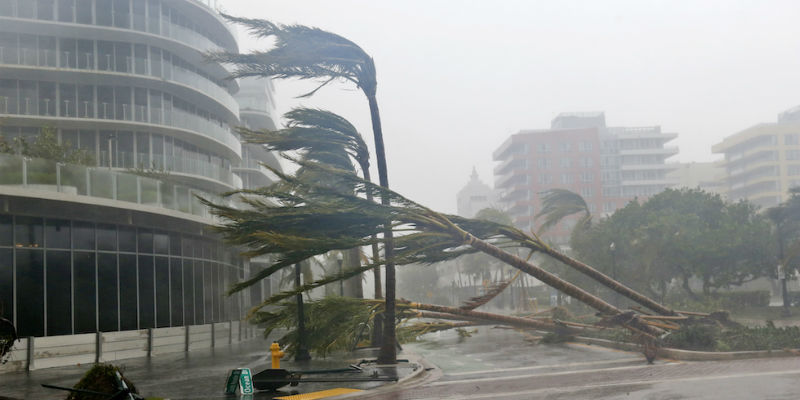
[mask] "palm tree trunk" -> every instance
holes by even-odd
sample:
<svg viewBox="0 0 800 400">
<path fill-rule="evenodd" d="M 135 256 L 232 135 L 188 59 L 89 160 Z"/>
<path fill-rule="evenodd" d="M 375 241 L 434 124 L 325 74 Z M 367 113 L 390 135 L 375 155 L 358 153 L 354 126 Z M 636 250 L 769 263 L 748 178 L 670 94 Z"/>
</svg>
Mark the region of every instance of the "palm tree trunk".
<svg viewBox="0 0 800 400">
<path fill-rule="evenodd" d="M 460 229 L 457 233 L 463 238 L 465 243 L 486 254 L 496 258 L 538 279 L 544 283 L 607 315 L 614 315 L 623 314 L 620 309 L 591 294 L 545 270 L 472 235 Z M 632 315 L 629 321 L 622 324 L 626 329 L 645 333 L 653 337 L 660 336 L 661 331 L 641 321 L 636 315 Z"/>
<path fill-rule="evenodd" d="M 385 309 L 383 321 L 383 338 L 377 361 L 381 364 L 396 364 L 396 357 L 397 351 L 396 347 L 395 294 L 396 281 L 395 274 L 395 266 L 393 260 L 393 235 L 391 221 L 386 221 L 384 232 L 384 251 L 386 275 L 385 287 Z M 385 150 L 379 111 L 374 88 L 364 88 L 369 105 L 375 145 L 375 150 L 380 186 L 389 189 Z M 390 198 L 382 195 L 381 204 L 390 206 Z"/>
<path fill-rule="evenodd" d="M 414 309 L 454 315 L 462 317 L 469 320 L 488 321 L 501 324 L 520 327 L 538 329 L 551 332 L 558 330 L 561 332 L 562 327 L 555 324 L 527 318 L 502 315 L 471 310 L 466 310 L 458 308 L 438 305 L 416 303 L 412 302 L 407 304 Z M 566 333 L 575 333 L 576 331 L 572 329 L 568 329 Z"/>
<path fill-rule="evenodd" d="M 553 258 L 592 278 L 610 289 L 634 301 L 639 304 L 652 310 L 662 315 L 678 315 L 674 311 L 645 296 L 615 280 L 588 265 L 550 248 L 546 246 L 544 252 Z"/>
<path fill-rule="evenodd" d="M 373 319 L 373 327 L 371 339 L 371 346 L 375 347 L 380 346 L 383 333 L 383 314 L 378 314 Z M 378 265 L 373 268 L 374 284 L 374 299 L 383 299 L 381 277 L 381 267 Z M 363 176 L 365 181 L 372 182 L 368 162 L 365 160 L 359 160 Z M 373 258 L 372 262 L 377 264 L 380 258 L 378 243 L 374 241 L 376 235 L 372 236 L 373 242 L 371 247 Z M 366 191 L 366 197 L 368 201 L 372 202 L 374 197 L 371 191 Z"/>
</svg>

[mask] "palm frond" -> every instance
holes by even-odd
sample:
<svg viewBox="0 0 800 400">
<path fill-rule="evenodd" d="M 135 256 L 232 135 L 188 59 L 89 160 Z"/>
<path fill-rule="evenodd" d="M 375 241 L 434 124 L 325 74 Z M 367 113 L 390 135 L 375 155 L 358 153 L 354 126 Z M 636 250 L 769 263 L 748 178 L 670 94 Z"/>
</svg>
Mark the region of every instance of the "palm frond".
<svg viewBox="0 0 800 400">
<path fill-rule="evenodd" d="M 459 307 L 464 310 L 473 310 L 489 302 L 503 291 L 520 276 L 521 271 L 517 271 L 515 275 L 507 280 L 494 283 L 484 295 L 470 298 L 466 303 Z"/>
<path fill-rule="evenodd" d="M 591 224 L 591 214 L 588 206 L 583 197 L 578 194 L 566 189 L 555 188 L 543 192 L 542 199 L 542 209 L 534 218 L 545 217 L 544 222 L 540 227 L 540 232 L 543 232 L 555 225 L 566 217 L 574 214 L 583 213 L 583 215 L 579 221 L 578 226 L 587 227 Z"/>
</svg>

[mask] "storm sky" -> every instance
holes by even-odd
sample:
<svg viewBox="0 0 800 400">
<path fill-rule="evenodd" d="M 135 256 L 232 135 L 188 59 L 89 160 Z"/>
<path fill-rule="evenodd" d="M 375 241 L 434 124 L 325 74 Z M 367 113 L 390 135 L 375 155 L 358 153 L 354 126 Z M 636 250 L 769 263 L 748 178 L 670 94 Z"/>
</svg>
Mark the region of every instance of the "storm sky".
<svg viewBox="0 0 800 400">
<path fill-rule="evenodd" d="M 670 162 L 709 161 L 719 158 L 709 148 L 724 137 L 761 122 L 774 122 L 778 113 L 800 103 L 800 1 L 597 1 L 327 0 L 220 0 L 220 8 L 228 13 L 287 24 L 297 23 L 329 30 L 356 42 L 375 59 L 378 73 L 378 100 L 381 109 L 391 188 L 438 211 L 456 212 L 456 193 L 467 182 L 473 165 L 485 183 L 493 184 L 491 153 L 510 135 L 522 129 L 547 128 L 552 118 L 564 111 L 605 111 L 608 126 L 661 126 L 664 131 L 680 134 L 672 143 L 681 150 Z M 338 113 L 352 121 L 371 145 L 372 135 L 366 98 L 347 83 L 333 84 L 309 99 L 295 99 L 312 84 L 277 81 L 277 112 L 281 114 L 296 106 L 319 107 Z M 239 28 L 242 50 L 265 48 L 269 43 L 252 39 Z"/>
</svg>

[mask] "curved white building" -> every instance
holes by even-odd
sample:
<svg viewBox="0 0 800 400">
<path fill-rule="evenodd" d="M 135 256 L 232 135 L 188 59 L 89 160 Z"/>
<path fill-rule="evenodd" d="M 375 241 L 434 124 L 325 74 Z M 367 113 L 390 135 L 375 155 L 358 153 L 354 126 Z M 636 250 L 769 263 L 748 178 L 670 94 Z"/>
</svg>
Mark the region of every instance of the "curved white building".
<svg viewBox="0 0 800 400">
<path fill-rule="evenodd" d="M 226 80 L 227 71 L 219 64 L 204 62 L 203 53 L 213 49 L 237 50 L 236 38 L 207 1 L 185 0 L 0 0 L 0 131 L 7 141 L 19 136 L 32 141 L 44 127 L 55 127 L 60 143 L 87 150 L 97 162 L 85 167 L 0 152 L 0 303 L 3 316 L 15 322 L 21 336 L 39 337 L 203 324 L 239 319 L 251 299 L 243 294 L 226 298 L 223 294 L 230 283 L 248 275 L 249 264 L 207 230 L 213 220 L 196 196 L 215 199 L 214 194 L 243 187 L 242 175 L 255 187 L 269 183 L 268 175 L 253 162 L 255 157 L 272 157 L 253 149 L 243 163 L 243 147 L 232 127 L 241 124 L 236 81 Z M 271 119 L 270 106 L 261 104 L 262 113 Z M 268 97 L 270 87 L 263 82 L 262 88 Z"/>
</svg>

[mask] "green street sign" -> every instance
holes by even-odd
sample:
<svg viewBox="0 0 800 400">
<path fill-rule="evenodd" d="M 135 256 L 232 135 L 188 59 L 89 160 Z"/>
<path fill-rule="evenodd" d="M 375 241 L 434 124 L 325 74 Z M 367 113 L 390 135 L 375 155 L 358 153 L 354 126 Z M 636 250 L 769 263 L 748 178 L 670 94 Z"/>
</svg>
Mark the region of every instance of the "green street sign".
<svg viewBox="0 0 800 400">
<path fill-rule="evenodd" d="M 236 394 L 239 384 L 241 372 L 241 369 L 233 369 L 230 373 L 226 383 L 225 394 Z"/>
<path fill-rule="evenodd" d="M 241 394 L 254 394 L 254 388 L 252 382 L 252 375 L 249 368 L 238 368 L 231 371 L 226 382 L 225 394 L 236 394 L 237 390 Z"/>
<path fill-rule="evenodd" d="M 249 368 L 242 368 L 240 375 L 239 383 L 240 394 L 254 394 L 254 388 L 252 382 L 252 377 L 251 372 Z"/>
</svg>

